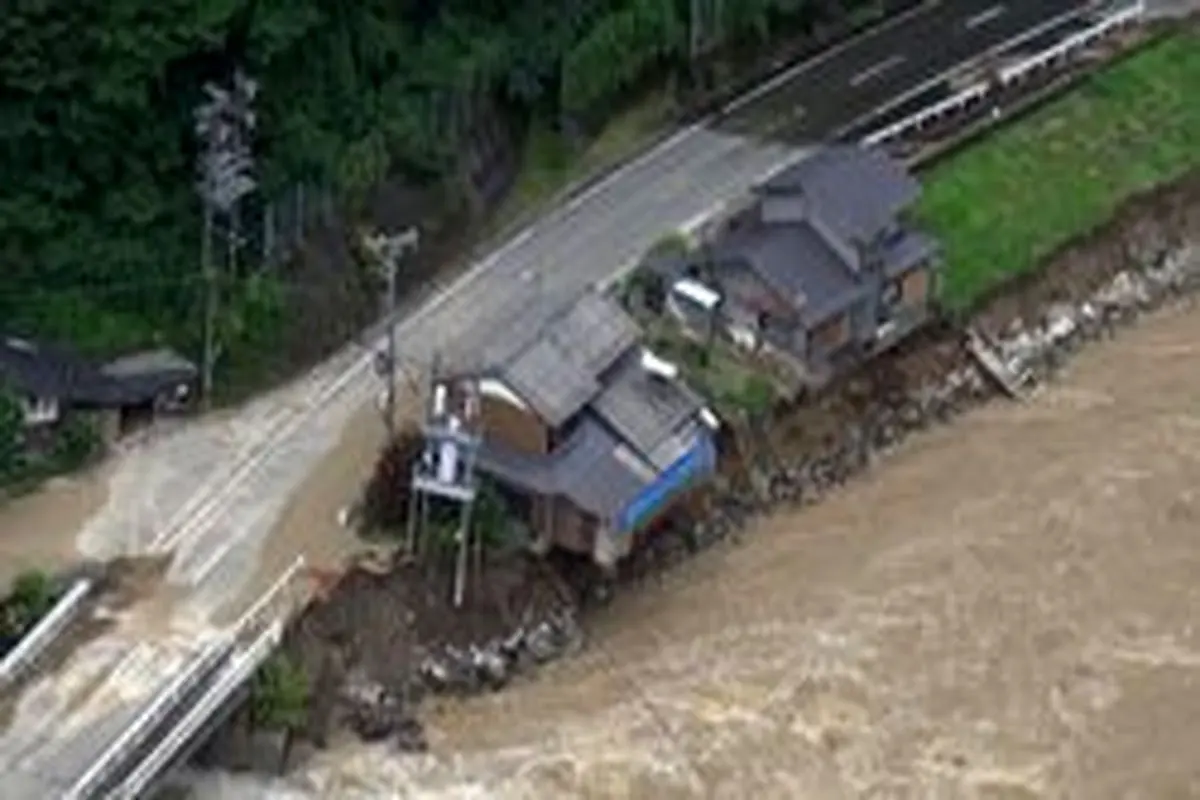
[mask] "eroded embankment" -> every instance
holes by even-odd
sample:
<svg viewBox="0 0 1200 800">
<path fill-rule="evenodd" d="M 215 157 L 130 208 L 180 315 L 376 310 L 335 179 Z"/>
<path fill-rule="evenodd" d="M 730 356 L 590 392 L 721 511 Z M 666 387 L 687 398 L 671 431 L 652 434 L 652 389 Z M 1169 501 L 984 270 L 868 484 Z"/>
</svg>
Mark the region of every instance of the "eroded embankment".
<svg viewBox="0 0 1200 800">
<path fill-rule="evenodd" d="M 413 700 L 426 690 L 467 691 L 495 688 L 525 665 L 574 649 L 576 627 L 560 591 L 528 588 L 552 585 L 538 569 L 508 566 L 506 601 L 457 621 L 415 571 L 394 570 L 387 576 L 352 575 L 333 588 L 327 601 L 310 610 L 289 640 L 288 651 L 307 665 L 336 664 L 320 668 L 308 732 L 317 743 L 347 722 L 375 737 L 394 735 L 405 749 L 421 746 L 405 699 Z M 746 529 L 748 521 L 782 505 L 813 504 L 856 474 L 873 466 L 906 438 L 993 398 L 999 391 L 965 351 L 961 329 L 947 325 L 926 332 L 837 385 L 808 405 L 780 413 L 770 426 L 770 436 L 743 443 L 740 464 L 709 498 L 705 517 L 659 537 L 625 566 L 624 581 L 631 584 L 683 559 L 693 552 Z M 1193 174 L 1177 184 L 1129 201 L 1108 225 L 1060 249 L 1041 269 L 989 297 L 971 323 L 997 339 L 1003 357 L 1044 380 L 1086 341 L 1108 336 L 1146 312 L 1191 293 L 1200 281 L 1200 174 Z M 237 749 L 229 743 L 247 734 L 244 721 L 236 734 L 224 734 L 213 751 Z M 581 597 L 589 589 L 586 576 L 567 573 L 567 581 Z M 237 761 L 218 757 L 217 764 L 230 765 Z M 407 634 L 422 629 L 426 638 Z"/>
</svg>

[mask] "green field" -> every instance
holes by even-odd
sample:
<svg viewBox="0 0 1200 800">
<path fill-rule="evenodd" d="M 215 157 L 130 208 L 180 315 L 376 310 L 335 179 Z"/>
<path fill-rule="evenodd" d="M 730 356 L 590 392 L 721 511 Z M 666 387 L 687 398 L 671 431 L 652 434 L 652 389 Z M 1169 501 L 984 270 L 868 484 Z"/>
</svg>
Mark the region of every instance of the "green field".
<svg viewBox="0 0 1200 800">
<path fill-rule="evenodd" d="M 1067 240 L 1104 222 L 1128 196 L 1179 177 L 1200 165 L 1200 35 L 1194 29 L 1153 44 L 1087 80 L 1072 93 L 995 132 L 931 168 L 922 179 L 926 189 L 916 212 L 923 225 L 942 239 L 946 257 L 943 301 L 950 310 L 964 310 L 989 289 L 1007 278 L 1031 269 Z"/>
</svg>

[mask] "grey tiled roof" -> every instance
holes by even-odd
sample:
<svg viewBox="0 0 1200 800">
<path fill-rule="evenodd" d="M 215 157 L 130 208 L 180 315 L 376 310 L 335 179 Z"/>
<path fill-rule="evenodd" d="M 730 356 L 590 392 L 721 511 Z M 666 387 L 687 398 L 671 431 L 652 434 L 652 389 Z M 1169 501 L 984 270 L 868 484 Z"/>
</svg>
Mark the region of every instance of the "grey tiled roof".
<svg viewBox="0 0 1200 800">
<path fill-rule="evenodd" d="M 728 237 L 714 249 L 719 261 L 731 260 L 745 263 L 772 289 L 794 306 L 808 324 L 814 324 L 844 307 L 853 297 L 858 284 L 848 265 L 833 251 L 816 230 L 806 223 L 782 223 L 742 230 Z"/>
<path fill-rule="evenodd" d="M 101 367 L 66 347 L 12 337 L 0 338 L 0 382 L 8 382 L 18 391 L 84 406 L 114 407 L 148 402 L 160 392 L 192 379 L 196 373 L 195 366 L 173 354 L 169 357 L 165 352 L 130 355 Z"/>
<path fill-rule="evenodd" d="M 584 369 L 572 355 L 551 339 L 540 339 L 501 368 L 501 374 L 505 382 L 539 413 L 550 426 L 560 425 L 587 403 L 601 388 L 593 373 Z"/>
<path fill-rule="evenodd" d="M 630 352 L 605 378 L 603 391 L 592 401 L 591 408 L 626 441 L 659 470 L 665 469 L 678 457 L 670 443 L 672 436 L 703 407 L 701 400 L 681 383 L 652 375 L 641 366 L 641 349 Z"/>
<path fill-rule="evenodd" d="M 459 374 L 468 371 L 497 376 L 509 385 L 552 427 L 562 424 L 587 404 L 602 389 L 597 377 L 637 343 L 640 333 L 637 325 L 614 301 L 598 293 L 587 293 L 539 327 L 530 328 L 517 326 L 508 330 L 502 339 L 491 343 L 479 358 L 471 360 L 461 359 L 452 364 L 452 372 Z"/>
<path fill-rule="evenodd" d="M 640 332 L 636 324 L 615 301 L 598 293 L 587 293 L 562 316 L 552 321 L 548 327 L 548 334 L 560 348 L 571 355 L 573 361 L 588 372 L 598 375 L 614 363 L 639 339 Z"/>
<path fill-rule="evenodd" d="M 611 518 L 648 486 L 657 477 L 648 464 L 639 465 L 633 459 L 617 455 L 623 443 L 596 418 L 587 413 L 566 442 L 550 457 L 522 454 L 491 442 L 485 442 L 478 455 L 477 466 L 501 480 L 531 492 L 565 497 L 580 508 L 602 518 Z"/>
<path fill-rule="evenodd" d="M 885 248 L 882 253 L 884 270 L 889 277 L 897 276 L 933 257 L 937 251 L 937 245 L 934 239 L 918 231 L 905 230 L 903 234 Z"/>
<path fill-rule="evenodd" d="M 831 145 L 819 149 L 816 153 L 770 178 L 760 187 L 760 191 L 768 193 L 786 193 L 801 192 L 810 200 L 811 207 L 839 238 L 848 243 L 869 240 L 893 220 L 897 214 L 916 200 L 920 192 L 920 184 L 901 164 L 879 151 L 850 145 Z"/>
<path fill-rule="evenodd" d="M 554 469 L 556 486 L 559 494 L 568 498 L 577 506 L 603 519 L 610 519 L 614 516 L 658 477 L 647 465 L 638 463 L 632 453 L 622 454 L 622 443 L 598 421 L 590 417 L 581 422 L 572 445 L 556 463 Z"/>
</svg>

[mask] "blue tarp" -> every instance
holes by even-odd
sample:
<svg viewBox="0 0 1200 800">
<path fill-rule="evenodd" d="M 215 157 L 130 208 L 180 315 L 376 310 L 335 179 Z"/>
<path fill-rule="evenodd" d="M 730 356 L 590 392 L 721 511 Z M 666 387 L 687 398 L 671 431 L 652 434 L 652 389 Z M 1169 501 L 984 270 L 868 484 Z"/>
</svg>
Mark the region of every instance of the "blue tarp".
<svg viewBox="0 0 1200 800">
<path fill-rule="evenodd" d="M 648 486 L 623 508 L 616 518 L 617 532 L 628 533 L 636 529 L 649 518 L 662 509 L 671 498 L 710 474 L 715 468 L 717 451 L 710 435 L 701 434 L 693 446 L 662 473 L 657 480 Z"/>
</svg>

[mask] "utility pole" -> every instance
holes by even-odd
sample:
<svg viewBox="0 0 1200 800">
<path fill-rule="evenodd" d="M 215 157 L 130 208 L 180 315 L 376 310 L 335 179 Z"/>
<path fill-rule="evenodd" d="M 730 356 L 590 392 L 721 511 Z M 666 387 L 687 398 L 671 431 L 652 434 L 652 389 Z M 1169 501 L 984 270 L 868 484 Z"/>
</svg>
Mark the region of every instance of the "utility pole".
<svg viewBox="0 0 1200 800">
<path fill-rule="evenodd" d="M 240 69 L 235 72 L 230 88 L 222 88 L 210 82 L 203 87 L 208 99 L 194 111 L 195 132 L 200 140 L 197 189 L 204 208 L 204 227 L 201 251 L 201 270 L 205 286 L 202 385 L 203 402 L 208 406 L 211 402 L 214 369 L 218 354 L 217 323 L 220 292 L 220 274 L 213 255 L 213 240 L 218 216 L 225 218 L 226 254 L 229 269 L 235 264 L 239 234 L 239 202 L 256 188 L 257 184 L 250 175 L 253 163 L 249 140 L 256 126 L 256 118 L 252 105 L 258 89 L 258 82 L 246 77 Z"/>
<path fill-rule="evenodd" d="M 383 412 L 389 443 L 395 439 L 396 371 L 397 367 L 395 325 L 395 314 L 398 302 L 397 288 L 399 264 L 405 255 L 419 248 L 419 230 L 413 226 L 397 234 L 391 235 L 379 233 L 366 238 L 365 245 L 379 261 L 386 281 L 386 292 L 382 300 L 382 311 L 386 326 L 385 352 L 377 356 L 377 371 L 385 381 L 385 398 Z"/>
</svg>

